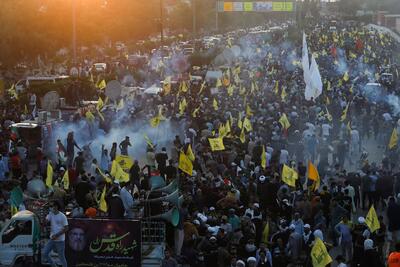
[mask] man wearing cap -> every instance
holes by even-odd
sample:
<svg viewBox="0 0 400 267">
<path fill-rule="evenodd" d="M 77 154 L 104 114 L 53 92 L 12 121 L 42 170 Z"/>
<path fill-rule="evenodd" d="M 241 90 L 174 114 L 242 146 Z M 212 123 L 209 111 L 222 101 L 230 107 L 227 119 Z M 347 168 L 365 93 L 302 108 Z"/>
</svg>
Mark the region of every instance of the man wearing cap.
<svg viewBox="0 0 400 267">
<path fill-rule="evenodd" d="M 256 267 L 256 265 L 257 261 L 255 257 L 249 257 L 247 260 L 247 266 L 250 267 Z"/>
<path fill-rule="evenodd" d="M 290 236 L 289 234 L 289 239 L 287 245 L 287 250 L 289 251 L 289 255 L 291 258 L 292 262 L 295 262 L 299 258 L 302 248 L 303 240 L 302 235 L 301 235 L 295 231 L 296 227 L 296 226 L 292 224 L 289 226 Z"/>
</svg>

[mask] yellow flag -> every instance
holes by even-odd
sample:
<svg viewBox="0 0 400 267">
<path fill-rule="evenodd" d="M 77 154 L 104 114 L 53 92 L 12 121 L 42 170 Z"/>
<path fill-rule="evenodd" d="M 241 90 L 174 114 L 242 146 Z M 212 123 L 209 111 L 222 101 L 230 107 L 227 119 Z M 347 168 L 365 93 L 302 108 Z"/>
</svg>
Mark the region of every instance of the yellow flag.
<svg viewBox="0 0 400 267">
<path fill-rule="evenodd" d="M 163 82 L 163 91 L 165 95 L 168 95 L 170 93 L 171 89 L 171 77 L 169 76 L 165 78 Z"/>
<path fill-rule="evenodd" d="M 372 205 L 365 219 L 365 222 L 369 229 L 370 229 L 371 233 L 375 232 L 376 230 L 380 229 L 380 223 L 377 216 L 376 212 L 373 205 Z"/>
<path fill-rule="evenodd" d="M 282 170 L 282 174 L 281 177 L 283 182 L 292 187 L 295 187 L 296 181 L 298 178 L 298 173 L 292 168 L 291 168 L 285 164 L 284 165 Z"/>
<path fill-rule="evenodd" d="M 232 96 L 233 94 L 234 89 L 233 85 L 230 85 L 227 89 L 228 96 Z"/>
<path fill-rule="evenodd" d="M 264 228 L 262 234 L 261 242 L 265 243 L 266 245 L 269 241 L 269 234 L 270 230 L 269 223 L 268 221 Z"/>
<path fill-rule="evenodd" d="M 112 165 L 111 169 L 110 174 L 115 177 L 116 180 L 120 182 L 129 182 L 129 174 L 123 171 L 122 167 L 119 164 L 115 159 L 112 163 Z"/>
<path fill-rule="evenodd" d="M 118 104 L 116 109 L 118 110 L 122 110 L 123 109 L 125 105 L 124 106 L 124 102 L 123 98 L 121 98 Z"/>
<path fill-rule="evenodd" d="M 290 128 L 291 125 L 285 113 L 283 113 L 280 118 L 279 121 L 279 122 L 286 131 L 289 127 Z"/>
<path fill-rule="evenodd" d="M 197 107 L 197 109 L 196 107 L 192 113 L 192 117 L 194 118 L 197 118 L 197 113 L 199 112 L 200 108 L 201 107 Z"/>
<path fill-rule="evenodd" d="M 253 130 L 250 120 L 246 117 L 243 122 L 243 127 L 247 130 L 245 131 L 249 132 Z"/>
<path fill-rule="evenodd" d="M 246 107 L 246 115 L 249 116 L 253 116 L 254 114 L 250 106 L 247 104 Z"/>
<path fill-rule="evenodd" d="M 179 106 L 179 114 L 182 115 L 183 115 L 185 110 L 187 106 L 187 103 L 185 98 L 182 98 L 184 99 L 180 101 Z"/>
<path fill-rule="evenodd" d="M 218 103 L 216 99 L 214 97 L 213 102 L 213 107 L 216 112 L 218 109 Z"/>
<path fill-rule="evenodd" d="M 220 78 L 218 78 L 216 83 L 216 87 L 218 88 L 222 86 L 222 82 Z"/>
<path fill-rule="evenodd" d="M 353 91 L 354 85 L 351 85 L 350 89 L 349 87 L 349 92 L 353 94 Z"/>
<path fill-rule="evenodd" d="M 243 127 L 240 134 L 240 141 L 243 143 L 245 143 L 245 136 L 244 127 Z"/>
<path fill-rule="evenodd" d="M 219 131 L 219 137 L 223 138 L 224 137 L 227 135 L 227 132 L 225 128 L 225 125 L 221 124 L 219 127 L 218 133 Z"/>
<path fill-rule="evenodd" d="M 193 162 L 195 160 L 195 156 L 193 152 L 190 143 L 189 145 L 186 152 L 187 157 Z"/>
<path fill-rule="evenodd" d="M 96 107 L 97 110 L 99 111 L 103 108 L 104 104 L 103 99 L 102 101 L 101 97 L 99 97 Z"/>
<path fill-rule="evenodd" d="M 103 79 L 98 85 L 97 87 L 101 90 L 105 89 L 106 87 L 106 81 Z"/>
<path fill-rule="evenodd" d="M 345 119 L 346 121 L 348 109 L 349 107 L 349 102 L 346 106 L 346 107 L 343 111 L 341 117 L 341 118 L 342 123 Z"/>
<path fill-rule="evenodd" d="M 63 176 L 63 181 L 64 189 L 67 190 L 69 189 L 69 183 L 70 185 L 69 180 L 69 174 L 68 170 L 66 170 Z"/>
<path fill-rule="evenodd" d="M 262 145 L 262 149 L 261 160 L 261 166 L 264 170 L 266 168 L 267 164 L 266 154 L 265 147 L 266 146 Z"/>
<path fill-rule="evenodd" d="M 26 103 L 24 106 L 24 114 L 27 115 L 28 113 L 28 109 Z"/>
<path fill-rule="evenodd" d="M 50 162 L 50 160 L 49 160 L 47 165 L 47 169 L 46 184 L 47 187 L 51 188 L 53 183 L 53 168 Z"/>
<path fill-rule="evenodd" d="M 112 183 L 112 182 L 111 178 L 110 178 L 102 172 L 102 171 L 97 165 L 97 169 L 99 173 L 107 183 Z"/>
<path fill-rule="evenodd" d="M 326 117 L 331 123 L 333 119 L 330 113 L 329 112 L 329 111 L 326 106 Z"/>
<path fill-rule="evenodd" d="M 312 263 L 313 267 L 324 267 L 333 261 L 329 254 L 322 240 L 317 237 L 313 246 L 311 250 L 311 255 Z"/>
<path fill-rule="evenodd" d="M 349 75 L 347 71 L 346 71 L 343 77 L 343 79 L 346 83 L 349 79 Z"/>
<path fill-rule="evenodd" d="M 243 126 L 242 117 L 241 113 L 239 111 L 238 118 L 238 126 L 241 130 Z"/>
<path fill-rule="evenodd" d="M 126 170 L 129 171 L 129 170 L 133 165 L 134 163 L 132 158 L 126 155 L 116 155 L 115 160 L 119 165 L 120 167 L 121 165 L 122 170 Z"/>
<path fill-rule="evenodd" d="M 282 101 L 286 101 L 285 100 L 287 96 L 287 95 L 284 85 L 282 88 L 281 97 Z"/>
<path fill-rule="evenodd" d="M 398 141 L 398 137 L 397 130 L 395 127 L 392 132 L 391 137 L 389 143 L 389 149 L 393 149 L 396 145 L 397 146 Z"/>
<path fill-rule="evenodd" d="M 86 118 L 89 122 L 93 122 L 95 118 L 93 114 L 94 113 L 92 113 L 89 111 L 88 110 L 85 114 Z"/>
<path fill-rule="evenodd" d="M 230 133 L 231 131 L 230 121 L 228 119 L 225 124 L 225 129 L 227 133 Z"/>
<path fill-rule="evenodd" d="M 147 144 L 148 145 L 152 148 L 154 148 L 154 145 L 150 138 L 146 135 L 148 134 L 144 134 L 144 138 Z"/>
<path fill-rule="evenodd" d="M 99 210 L 103 212 L 107 212 L 108 208 L 107 205 L 105 198 L 106 194 L 106 186 L 104 186 L 103 190 L 100 197 L 99 206 Z"/>
<path fill-rule="evenodd" d="M 156 116 L 150 119 L 150 125 L 154 128 L 158 127 L 158 126 L 160 122 L 161 121 L 159 116 L 157 114 Z"/>
<path fill-rule="evenodd" d="M 205 87 L 205 83 L 207 82 L 203 81 L 203 84 L 202 82 L 199 92 L 200 95 L 202 93 Z"/>
<path fill-rule="evenodd" d="M 223 142 L 223 139 L 221 138 L 208 138 L 210 145 L 212 151 L 221 151 L 225 149 Z"/>
<path fill-rule="evenodd" d="M 279 92 L 279 81 L 275 81 L 275 82 L 274 92 L 277 96 Z"/>
<path fill-rule="evenodd" d="M 105 120 L 103 114 L 98 110 L 97 109 L 97 113 L 102 121 L 104 121 Z"/>
<path fill-rule="evenodd" d="M 9 90 L 8 88 L 8 93 L 17 100 L 18 100 L 18 96 L 15 86 L 15 84 L 13 84 Z"/>
<path fill-rule="evenodd" d="M 327 91 L 331 91 L 331 83 L 328 79 L 327 84 Z"/>
<path fill-rule="evenodd" d="M 182 81 L 180 84 L 179 91 L 184 92 L 184 93 L 188 91 L 188 87 L 186 81 Z"/>
<path fill-rule="evenodd" d="M 180 153 L 179 160 L 178 168 L 184 172 L 189 175 L 192 175 L 193 170 L 193 166 L 192 162 L 186 154 L 181 151 Z"/>
<path fill-rule="evenodd" d="M 320 179 L 319 174 L 317 168 L 313 165 L 311 161 L 309 161 L 308 164 L 308 178 L 311 180 L 316 181 Z"/>
</svg>

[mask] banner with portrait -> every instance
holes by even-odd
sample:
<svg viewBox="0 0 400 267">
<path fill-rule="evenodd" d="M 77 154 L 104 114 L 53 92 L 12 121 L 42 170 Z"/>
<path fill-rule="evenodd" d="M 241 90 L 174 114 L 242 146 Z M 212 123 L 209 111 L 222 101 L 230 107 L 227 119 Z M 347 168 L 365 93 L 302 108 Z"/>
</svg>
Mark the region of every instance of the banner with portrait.
<svg viewBox="0 0 400 267">
<path fill-rule="evenodd" d="M 68 220 L 69 225 L 69 229 L 66 235 L 65 245 L 67 262 L 69 267 L 91 266 L 102 267 L 110 267 L 114 266 L 123 267 L 132 267 L 141 266 L 141 225 L 140 221 L 134 220 L 120 220 L 98 219 L 87 219 L 76 218 Z"/>
</svg>

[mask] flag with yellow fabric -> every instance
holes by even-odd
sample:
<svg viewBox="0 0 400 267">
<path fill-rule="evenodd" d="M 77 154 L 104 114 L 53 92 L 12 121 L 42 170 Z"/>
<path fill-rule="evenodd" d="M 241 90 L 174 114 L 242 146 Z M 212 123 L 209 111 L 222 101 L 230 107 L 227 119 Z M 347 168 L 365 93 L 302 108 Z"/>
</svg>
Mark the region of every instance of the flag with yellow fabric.
<svg viewBox="0 0 400 267">
<path fill-rule="evenodd" d="M 187 157 L 193 162 L 195 160 L 195 156 L 193 152 L 190 144 L 189 143 L 186 153 Z"/>
<path fill-rule="evenodd" d="M 182 92 L 186 93 L 188 90 L 188 86 L 186 81 L 182 81 L 180 84 L 179 91 Z"/>
<path fill-rule="evenodd" d="M 163 91 L 165 95 L 168 95 L 171 91 L 171 76 L 169 76 L 165 78 L 163 82 Z"/>
<path fill-rule="evenodd" d="M 99 111 L 103 108 L 104 104 L 104 103 L 101 97 L 99 97 L 96 107 L 97 110 Z"/>
<path fill-rule="evenodd" d="M 246 117 L 245 118 L 243 122 L 243 128 L 245 128 L 247 132 L 249 132 L 253 130 L 250 120 Z"/>
<path fill-rule="evenodd" d="M 193 166 L 192 162 L 189 158 L 185 153 L 181 151 L 180 154 L 179 159 L 178 168 L 187 174 L 191 176 L 193 172 Z"/>
<path fill-rule="evenodd" d="M 329 254 L 325 246 L 325 245 L 321 239 L 317 237 L 313 246 L 311 250 L 311 255 L 312 263 L 313 267 L 324 267 L 333 261 Z"/>
<path fill-rule="evenodd" d="M 151 127 L 156 128 L 157 128 L 160 123 L 160 121 L 161 121 L 159 116 L 157 114 L 156 116 L 150 119 L 150 123 Z"/>
<path fill-rule="evenodd" d="M 53 181 L 53 168 L 50 162 L 50 159 L 47 164 L 47 169 L 46 182 L 46 186 L 50 188 L 52 187 Z"/>
<path fill-rule="evenodd" d="M 241 142 L 244 143 L 245 143 L 246 138 L 245 140 L 245 135 L 244 126 L 241 130 L 240 136 L 239 137 Z"/>
<path fill-rule="evenodd" d="M 27 115 L 29 113 L 26 103 L 24 106 L 24 114 Z"/>
<path fill-rule="evenodd" d="M 103 173 L 101 169 L 100 170 L 99 166 L 96 166 L 96 168 L 102 178 L 108 183 L 112 183 L 112 179 Z"/>
<path fill-rule="evenodd" d="M 345 119 L 346 121 L 349 105 L 350 104 L 349 102 L 346 106 L 346 107 L 343 111 L 341 117 L 340 121 L 341 119 L 342 123 Z"/>
<path fill-rule="evenodd" d="M 107 203 L 105 199 L 106 193 L 106 185 L 105 185 L 101 194 L 99 202 L 99 210 L 103 212 L 107 212 L 108 210 Z"/>
<path fill-rule="evenodd" d="M 213 107 L 216 112 L 218 109 L 219 109 L 217 100 L 214 98 L 213 101 Z"/>
<path fill-rule="evenodd" d="M 280 118 L 279 121 L 279 122 L 282 126 L 284 130 L 288 130 L 286 129 L 290 128 L 291 125 L 285 113 L 283 113 Z"/>
<path fill-rule="evenodd" d="M 249 116 L 253 116 L 254 114 L 250 106 L 247 104 L 246 107 L 246 115 Z"/>
<path fill-rule="evenodd" d="M 328 119 L 331 123 L 333 119 L 331 114 L 330 114 L 328 109 L 327 108 L 328 107 L 325 107 L 326 109 L 326 115 L 325 115 L 327 119 Z"/>
<path fill-rule="evenodd" d="M 144 138 L 146 142 L 149 147 L 154 148 L 154 145 L 150 138 L 146 135 L 148 134 L 144 134 Z"/>
<path fill-rule="evenodd" d="M 212 151 L 220 151 L 225 150 L 224 143 L 223 145 L 223 140 L 220 136 L 219 138 L 208 138 L 209 143 Z"/>
<path fill-rule="evenodd" d="M 68 190 L 69 188 L 70 183 L 69 178 L 69 173 L 67 169 L 64 173 L 62 180 L 63 180 L 63 185 L 65 190 Z"/>
<path fill-rule="evenodd" d="M 87 111 L 85 114 L 86 119 L 90 122 L 92 122 L 96 119 L 95 118 L 92 112 L 91 111 Z"/>
<path fill-rule="evenodd" d="M 347 71 L 344 73 L 343 80 L 343 81 L 347 82 L 349 79 L 349 75 Z"/>
<path fill-rule="evenodd" d="M 116 161 L 118 162 L 119 166 L 121 166 L 122 169 L 126 171 L 129 171 L 131 167 L 132 167 L 134 163 L 132 158 L 126 155 L 116 155 L 115 160 Z"/>
<path fill-rule="evenodd" d="M 298 173 L 292 168 L 291 168 L 285 164 L 284 165 L 282 171 L 281 178 L 283 182 L 292 187 L 295 187 L 296 181 L 298 178 Z"/>
<path fill-rule="evenodd" d="M 206 82 L 204 80 L 203 83 L 202 83 L 198 94 L 201 94 L 203 91 L 205 87 Z"/>
<path fill-rule="evenodd" d="M 393 149 L 396 145 L 397 147 L 398 139 L 398 135 L 397 130 L 395 127 L 392 132 L 388 146 L 389 146 L 389 149 Z"/>
<path fill-rule="evenodd" d="M 225 124 L 225 129 L 227 133 L 230 133 L 231 131 L 230 121 L 228 119 Z"/>
<path fill-rule="evenodd" d="M 314 191 L 318 190 L 320 186 L 320 177 L 317 169 L 310 160 L 308 163 L 308 179 L 314 181 L 313 186 Z"/>
<path fill-rule="evenodd" d="M 233 94 L 234 89 L 233 85 L 230 85 L 227 89 L 228 96 L 230 96 L 230 98 Z"/>
<path fill-rule="evenodd" d="M 220 78 L 218 78 L 216 84 L 216 88 L 218 88 L 222 86 L 222 82 Z"/>
<path fill-rule="evenodd" d="M 241 130 L 243 126 L 242 116 L 240 112 L 239 111 L 238 118 L 238 126 Z"/>
<path fill-rule="evenodd" d="M 378 217 L 375 210 L 373 205 L 372 205 L 366 217 L 365 218 L 365 222 L 369 229 L 370 229 L 371 233 L 373 233 L 377 230 L 380 229 L 380 223 L 378 219 Z"/>
<path fill-rule="evenodd" d="M 264 170 L 267 166 L 267 161 L 265 147 L 266 146 L 262 145 L 262 149 L 261 160 L 261 166 Z"/>
<path fill-rule="evenodd" d="M 275 81 L 274 93 L 277 95 L 279 94 L 279 81 Z"/>
<path fill-rule="evenodd" d="M 14 85 L 13 83 L 10 89 L 8 89 L 8 93 L 17 100 L 19 99 L 18 94 L 15 87 L 15 83 Z"/>
<path fill-rule="evenodd" d="M 112 163 L 112 165 L 110 173 L 117 181 L 122 182 L 128 182 L 129 180 L 129 174 L 123 171 L 123 170 L 119 163 L 115 160 Z"/>
<path fill-rule="evenodd" d="M 192 113 L 192 117 L 194 118 L 197 118 L 197 113 L 200 111 L 200 107 L 197 107 L 197 109 L 196 107 Z"/>
<path fill-rule="evenodd" d="M 281 100 L 284 101 L 286 100 L 287 95 L 286 91 L 285 86 L 282 87 L 281 96 Z"/>
<path fill-rule="evenodd" d="M 124 109 L 125 105 L 124 103 L 124 99 L 122 98 L 121 98 L 118 104 L 116 109 L 119 110 L 120 110 Z"/>
<path fill-rule="evenodd" d="M 183 115 L 185 110 L 187 106 L 187 103 L 185 98 L 183 98 L 179 103 L 179 114 L 182 115 Z"/>
<path fill-rule="evenodd" d="M 104 79 L 100 81 L 97 86 L 100 90 L 102 90 L 106 88 L 106 82 Z"/>
</svg>

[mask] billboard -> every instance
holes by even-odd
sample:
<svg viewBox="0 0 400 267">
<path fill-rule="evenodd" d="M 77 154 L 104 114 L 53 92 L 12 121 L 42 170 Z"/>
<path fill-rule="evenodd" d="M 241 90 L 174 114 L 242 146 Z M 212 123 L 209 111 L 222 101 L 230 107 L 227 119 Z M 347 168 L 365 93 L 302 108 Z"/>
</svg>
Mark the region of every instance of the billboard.
<svg viewBox="0 0 400 267">
<path fill-rule="evenodd" d="M 224 12 L 229 12 L 233 11 L 233 2 L 224 2 L 223 8 Z"/>
<path fill-rule="evenodd" d="M 244 2 L 240 1 L 234 2 L 217 1 L 217 8 L 218 12 L 275 12 L 290 12 L 294 11 L 294 6 L 293 2 L 283 2 L 261 1 L 257 1 L 249 2 L 251 1 Z"/>
<path fill-rule="evenodd" d="M 79 218 L 69 219 L 69 229 L 66 235 L 66 240 L 65 244 L 67 261 L 69 267 L 81 267 L 85 266 L 108 267 L 116 266 L 121 267 L 137 267 L 141 266 L 141 225 L 140 221 L 134 220 L 88 219 Z"/>
</svg>

